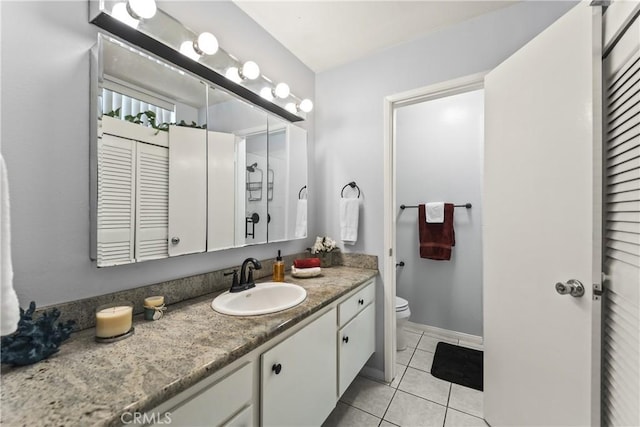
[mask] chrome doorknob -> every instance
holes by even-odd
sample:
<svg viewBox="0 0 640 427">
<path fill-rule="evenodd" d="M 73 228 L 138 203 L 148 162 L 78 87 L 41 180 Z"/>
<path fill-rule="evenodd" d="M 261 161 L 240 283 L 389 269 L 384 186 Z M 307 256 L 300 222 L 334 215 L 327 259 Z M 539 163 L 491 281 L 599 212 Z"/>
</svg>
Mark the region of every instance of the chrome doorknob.
<svg viewBox="0 0 640 427">
<path fill-rule="evenodd" d="M 178 237 L 174 237 L 171 239 L 171 243 L 175 245 L 179 244 L 180 240 L 180 238 Z"/>
<path fill-rule="evenodd" d="M 574 279 L 570 279 L 565 283 L 560 282 L 556 283 L 555 288 L 558 293 L 562 295 L 569 294 L 574 297 L 582 297 L 585 291 L 584 287 L 580 281 Z"/>
</svg>

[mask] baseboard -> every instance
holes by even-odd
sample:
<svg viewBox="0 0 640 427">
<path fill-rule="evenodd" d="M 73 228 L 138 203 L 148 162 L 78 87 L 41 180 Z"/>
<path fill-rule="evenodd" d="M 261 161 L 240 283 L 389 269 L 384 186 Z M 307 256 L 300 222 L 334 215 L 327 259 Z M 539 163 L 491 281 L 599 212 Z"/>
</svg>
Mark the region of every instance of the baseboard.
<svg viewBox="0 0 640 427">
<path fill-rule="evenodd" d="M 409 321 L 407 321 L 406 325 L 407 327 L 422 331 L 428 333 L 441 336 L 460 340 L 476 344 L 483 344 L 483 337 L 444 329 L 432 326 L 420 324 Z"/>
</svg>

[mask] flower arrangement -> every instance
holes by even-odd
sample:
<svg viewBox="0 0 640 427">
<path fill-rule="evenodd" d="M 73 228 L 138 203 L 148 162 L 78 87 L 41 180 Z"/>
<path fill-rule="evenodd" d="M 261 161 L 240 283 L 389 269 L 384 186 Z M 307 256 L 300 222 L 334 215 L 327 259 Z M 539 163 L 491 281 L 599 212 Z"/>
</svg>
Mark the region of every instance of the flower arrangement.
<svg viewBox="0 0 640 427">
<path fill-rule="evenodd" d="M 324 236 L 318 236 L 314 244 L 310 249 L 312 254 L 327 253 L 331 252 L 337 248 L 335 240 L 331 239 L 330 237 Z"/>
</svg>

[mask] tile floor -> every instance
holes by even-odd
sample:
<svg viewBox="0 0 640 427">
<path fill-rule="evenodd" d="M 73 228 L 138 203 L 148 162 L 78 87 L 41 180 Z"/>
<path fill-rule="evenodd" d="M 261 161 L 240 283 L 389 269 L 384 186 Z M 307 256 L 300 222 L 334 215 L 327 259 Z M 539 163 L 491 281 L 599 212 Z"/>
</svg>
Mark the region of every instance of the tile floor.
<svg viewBox="0 0 640 427">
<path fill-rule="evenodd" d="M 391 384 L 380 382 L 361 376 L 357 377 L 341 398 L 336 407 L 324 423 L 323 427 L 338 426 L 342 427 L 397 426 L 406 427 L 429 426 L 449 427 L 454 426 L 487 426 L 483 418 L 483 396 L 482 392 L 435 378 L 430 373 L 431 366 L 437 342 L 442 341 L 478 349 L 483 349 L 478 345 L 422 332 L 409 327 L 405 330 L 408 340 L 408 348 L 397 353 L 397 376 Z"/>
</svg>

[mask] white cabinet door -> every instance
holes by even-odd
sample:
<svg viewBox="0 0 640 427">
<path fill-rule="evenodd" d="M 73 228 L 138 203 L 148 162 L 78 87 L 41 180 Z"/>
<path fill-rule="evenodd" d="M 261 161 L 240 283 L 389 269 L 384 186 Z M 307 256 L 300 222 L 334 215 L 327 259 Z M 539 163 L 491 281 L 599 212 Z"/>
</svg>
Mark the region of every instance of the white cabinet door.
<svg viewBox="0 0 640 427">
<path fill-rule="evenodd" d="M 600 8 L 590 7 L 588 2 L 581 2 L 570 11 L 487 75 L 485 82 L 485 161 L 483 245 L 484 259 L 484 415 L 489 425 L 598 425 L 599 394 L 599 327 L 600 301 L 593 301 L 592 284 L 599 283 L 601 238 L 599 231 L 601 202 L 599 198 L 601 138 L 601 91 Z M 576 297 L 556 292 L 555 284 L 575 278 L 584 284 L 585 296 Z"/>
<path fill-rule="evenodd" d="M 168 243 L 167 239 L 168 233 L 169 153 L 168 148 L 137 142 L 137 162 L 136 173 L 137 177 L 136 194 L 136 246 L 135 253 L 137 262 L 147 260 L 164 258 L 168 257 Z"/>
<path fill-rule="evenodd" d="M 248 406 L 230 420 L 228 422 L 224 423 L 224 427 L 254 427 L 253 412 L 253 406 Z"/>
<path fill-rule="evenodd" d="M 371 303 L 342 329 L 338 334 L 338 357 L 339 363 L 338 396 L 342 396 L 355 377 L 365 364 L 369 358 L 375 351 L 375 308 L 373 303 Z"/>
<path fill-rule="evenodd" d="M 235 213 L 235 196 L 236 192 L 235 177 L 235 138 L 233 134 L 209 131 L 207 140 L 208 154 L 208 226 L 207 251 L 234 247 Z"/>
<path fill-rule="evenodd" d="M 332 310 L 294 334 L 261 356 L 261 398 L 262 426 L 320 426 L 334 408 L 337 400 L 336 395 L 336 309 Z"/>
<path fill-rule="evenodd" d="M 169 132 L 169 172 L 169 255 L 173 256 L 206 251 L 206 236 L 207 220 L 206 213 L 207 181 L 206 130 L 176 126 L 171 126 Z"/>
<path fill-rule="evenodd" d="M 130 263 L 134 261 L 135 210 L 136 152 L 136 141 L 106 134 L 98 139 L 98 189 L 97 212 L 97 266 L 102 267 Z"/>
</svg>

